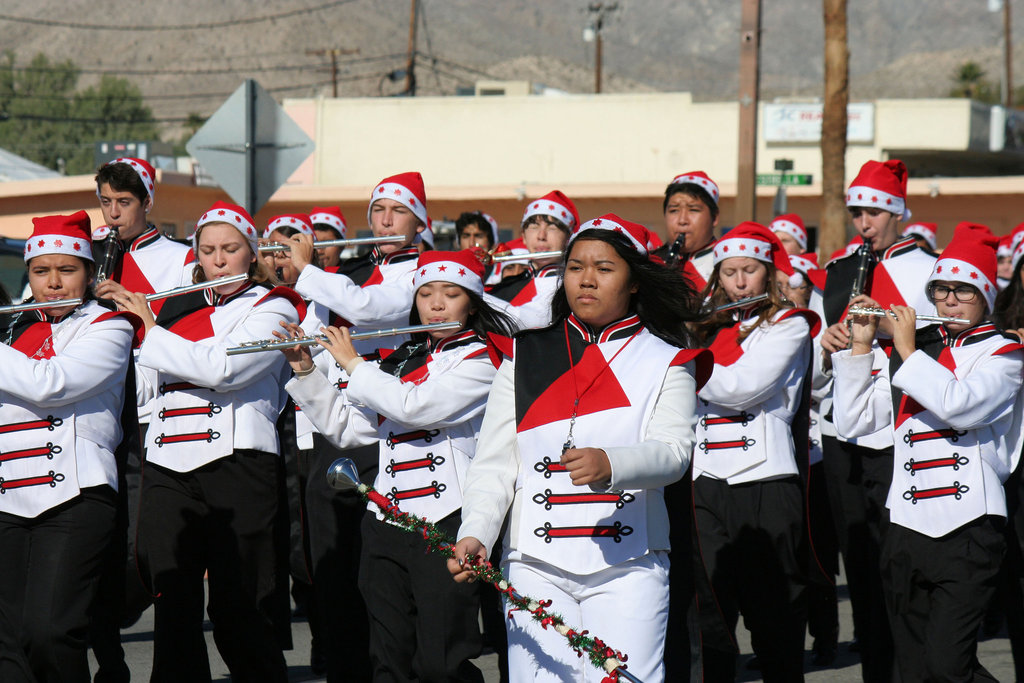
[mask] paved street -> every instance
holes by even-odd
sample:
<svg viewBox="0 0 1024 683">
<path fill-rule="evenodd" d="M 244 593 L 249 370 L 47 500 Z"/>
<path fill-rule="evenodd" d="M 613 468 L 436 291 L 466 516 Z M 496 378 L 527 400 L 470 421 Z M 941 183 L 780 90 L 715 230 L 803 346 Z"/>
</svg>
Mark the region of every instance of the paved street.
<svg viewBox="0 0 1024 683">
<path fill-rule="evenodd" d="M 807 682 L 853 682 L 861 681 L 857 656 L 848 652 L 846 646 L 851 637 L 852 627 L 849 602 L 845 597 L 845 587 L 841 583 L 840 616 L 841 626 L 839 658 L 831 668 L 807 670 Z M 140 621 L 122 634 L 128 663 L 131 669 L 133 681 L 141 683 L 149 680 L 152 652 L 152 610 L 148 610 Z M 1005 629 L 995 638 L 982 641 L 979 647 L 979 659 L 999 681 L 1013 681 L 1013 664 Z M 290 681 L 321 681 L 325 679 L 313 676 L 309 668 L 309 631 L 305 620 L 295 620 L 293 624 L 293 638 L 296 649 L 286 652 Z M 209 624 L 207 624 L 207 641 L 214 681 L 230 681 L 227 669 L 217 654 Z M 739 634 L 741 646 L 746 654 L 741 658 L 738 681 L 760 681 L 758 672 L 745 669 L 743 665 L 751 652 L 746 631 L 741 628 Z M 497 683 L 496 655 L 487 653 L 476 662 L 484 672 L 487 683 Z M 808 639 L 807 646 L 809 652 L 811 643 Z"/>
</svg>

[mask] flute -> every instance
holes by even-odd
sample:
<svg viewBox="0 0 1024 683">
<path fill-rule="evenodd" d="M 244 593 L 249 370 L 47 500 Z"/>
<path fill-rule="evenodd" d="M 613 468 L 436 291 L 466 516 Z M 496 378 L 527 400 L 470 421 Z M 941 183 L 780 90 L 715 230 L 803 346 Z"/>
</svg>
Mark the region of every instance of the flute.
<svg viewBox="0 0 1024 683">
<path fill-rule="evenodd" d="M 146 295 L 146 301 L 153 301 L 220 286 L 226 284 L 241 282 L 249 278 L 248 273 L 242 273 L 196 284 L 183 286 L 159 292 L 152 293 Z"/>
<path fill-rule="evenodd" d="M 393 236 L 341 239 L 318 241 L 313 241 L 313 247 L 318 248 L 334 246 L 339 246 L 344 247 L 371 244 L 384 244 L 405 242 L 407 237 L 399 235 Z M 286 251 L 291 249 L 291 245 L 278 243 L 259 246 L 258 248 L 261 253 Z"/>
<path fill-rule="evenodd" d="M 318 334 L 289 339 L 269 339 L 247 342 L 235 347 L 229 347 L 226 351 L 228 356 L 243 354 L 286 349 L 296 346 L 313 346 L 326 339 L 326 335 Z M 449 322 L 407 326 L 352 334 L 350 338 L 354 341 L 397 335 L 436 331 L 455 330 L 462 328 L 462 322 Z"/>
<path fill-rule="evenodd" d="M 768 299 L 768 293 L 761 293 L 763 294 L 756 295 L 718 306 L 712 309 L 708 314 L 714 314 L 719 312 L 742 308 L 755 303 L 763 301 Z"/>
<path fill-rule="evenodd" d="M 859 315 L 878 317 L 890 316 L 895 318 L 895 314 L 891 311 L 876 307 L 852 306 L 848 310 L 848 317 Z M 920 321 L 928 322 L 970 324 L 970 320 L 954 317 L 923 315 L 917 315 L 916 319 Z"/>
<path fill-rule="evenodd" d="M 68 306 L 77 306 L 83 303 L 83 298 L 72 298 L 43 302 L 33 302 L 14 305 L 10 305 L 0 306 L 0 314 L 17 313 L 25 311 L 29 311 Z"/>
<path fill-rule="evenodd" d="M 544 258 L 561 257 L 564 251 L 558 250 L 548 251 L 539 252 L 523 255 L 507 254 L 492 256 L 490 260 L 493 262 L 503 262 L 523 260 L 544 259 Z"/>
</svg>

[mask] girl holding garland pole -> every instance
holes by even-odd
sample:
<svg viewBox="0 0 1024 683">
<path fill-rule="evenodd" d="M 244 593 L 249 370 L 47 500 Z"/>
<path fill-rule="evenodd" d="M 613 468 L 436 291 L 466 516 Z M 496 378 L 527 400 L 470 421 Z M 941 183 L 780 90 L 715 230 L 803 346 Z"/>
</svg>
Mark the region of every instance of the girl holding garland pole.
<svg viewBox="0 0 1024 683">
<path fill-rule="evenodd" d="M 284 351 L 296 375 L 285 387 L 319 431 L 340 449 L 379 442 L 380 464 L 375 486 L 408 512 L 436 523 L 439 528 L 453 534 L 460 524 L 465 477 L 474 453 L 486 398 L 495 372 L 483 337 L 488 334 L 512 335 L 515 323 L 483 301 L 483 265 L 472 252 L 427 251 L 420 256 L 413 276 L 414 298 L 409 324 L 454 322 L 461 328 L 419 334 L 382 359 L 380 366 L 364 361 L 354 349 L 347 328 L 327 327 L 324 346 L 349 375 L 347 388 L 340 393 L 322 373 L 316 372 L 308 347 L 297 347 Z M 384 521 L 383 514 L 371 503 L 373 515 L 363 518 L 359 586 L 370 614 L 370 654 L 375 680 L 482 681 L 482 673 L 470 662 L 481 650 L 477 619 L 479 604 L 474 587 L 452 584 L 443 564 L 423 550 L 422 539 Z M 291 337 L 303 334 L 299 326 L 286 326 Z"/>
<path fill-rule="evenodd" d="M 628 671 L 647 683 L 664 680 L 663 654 L 668 610 L 668 520 L 661 489 L 682 477 L 688 465 L 693 438 L 695 392 L 710 365 L 706 352 L 679 349 L 690 344 L 685 323 L 698 317 L 696 294 L 680 274 L 649 260 L 653 236 L 643 227 L 610 214 L 583 224 L 570 238 L 563 283 L 552 302 L 553 326 L 520 334 L 503 348 L 504 358 L 491 390 L 478 447 L 464 493 L 462 525 L 449 569 L 459 583 L 475 577 L 464 557 L 485 561 L 508 512 L 510 523 L 504 541 L 504 569 L 510 583 L 525 594 L 551 600 L 550 611 L 561 615 L 565 622 L 593 631 L 628 655 Z M 508 624 L 511 681 L 601 681 L 601 673 L 526 615 L 515 613 Z"/>
</svg>

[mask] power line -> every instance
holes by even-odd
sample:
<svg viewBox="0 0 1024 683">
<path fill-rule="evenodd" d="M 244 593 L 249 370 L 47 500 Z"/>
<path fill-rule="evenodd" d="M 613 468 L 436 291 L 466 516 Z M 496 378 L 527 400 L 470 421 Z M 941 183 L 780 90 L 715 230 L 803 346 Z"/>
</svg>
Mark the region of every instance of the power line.
<svg viewBox="0 0 1024 683">
<path fill-rule="evenodd" d="M 0 20 L 12 22 L 47 26 L 89 30 L 114 31 L 173 31 L 215 29 L 271 21 L 328 9 L 356 1 L 354 0 L 335 0 L 335 1 L 312 7 L 292 10 L 276 14 L 257 17 L 234 19 L 217 22 L 206 22 L 198 24 L 180 25 L 165 24 L 161 25 L 114 25 L 92 24 L 0 14 Z"/>
<path fill-rule="evenodd" d="M 5 99 L 10 101 L 21 100 L 65 101 L 73 100 L 86 102 L 99 101 L 121 102 L 137 99 L 148 100 L 171 100 L 224 98 L 231 95 L 234 91 L 224 91 L 222 92 L 186 93 L 125 95 L 113 97 L 107 96 L 86 96 L 75 93 L 64 96 L 51 94 L 25 94 L 13 93 Z M 332 80 L 320 80 L 311 82 L 264 88 L 269 92 L 278 92 L 331 85 Z M 0 101 L 5 100 L 4 96 L 0 93 Z"/>
</svg>

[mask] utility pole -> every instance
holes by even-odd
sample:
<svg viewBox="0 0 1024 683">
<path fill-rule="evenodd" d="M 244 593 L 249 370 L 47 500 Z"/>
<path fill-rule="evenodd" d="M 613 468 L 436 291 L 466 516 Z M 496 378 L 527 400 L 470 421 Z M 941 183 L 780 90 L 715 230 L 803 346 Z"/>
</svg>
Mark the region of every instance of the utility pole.
<svg viewBox="0 0 1024 683">
<path fill-rule="evenodd" d="M 1014 103 L 1012 68 L 1012 43 L 1011 20 L 1011 0 L 1003 0 L 1004 55 L 1005 85 L 1004 102 L 1004 106 L 1008 109 L 1012 108 Z"/>
<path fill-rule="evenodd" d="M 322 48 L 324 49 L 306 50 L 306 54 L 312 56 L 330 56 L 331 60 L 331 69 L 333 89 L 333 97 L 338 98 L 338 78 L 337 57 L 341 55 L 350 55 L 359 53 L 359 49 Z"/>
<path fill-rule="evenodd" d="M 819 248 L 822 263 L 835 251 L 844 246 L 846 242 L 847 211 L 845 205 L 845 155 L 847 144 L 847 112 L 849 93 L 849 51 L 847 39 L 847 0 L 824 0 L 824 96 L 821 141 L 823 206 L 820 225 Z"/>
<path fill-rule="evenodd" d="M 734 219 L 736 223 L 748 220 L 756 220 L 756 167 L 759 88 L 759 58 L 761 23 L 761 0 L 742 0 L 741 11 L 739 91 L 739 148 L 736 207 Z"/>
<path fill-rule="evenodd" d="M 410 21 L 407 54 L 407 62 L 405 72 L 405 88 L 401 94 L 407 95 L 411 97 L 415 96 L 416 82 L 414 72 L 417 19 L 418 0 L 411 0 L 410 11 Z"/>
<path fill-rule="evenodd" d="M 602 75 L 603 49 L 602 30 L 606 17 L 619 9 L 618 3 L 607 3 L 599 2 L 588 5 L 588 11 L 591 16 L 590 24 L 584 31 L 584 38 L 585 42 L 596 41 L 595 50 L 595 81 L 594 92 L 598 94 L 602 92 Z"/>
</svg>

